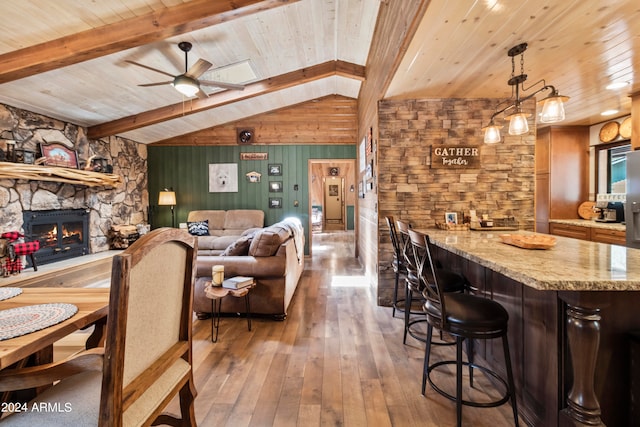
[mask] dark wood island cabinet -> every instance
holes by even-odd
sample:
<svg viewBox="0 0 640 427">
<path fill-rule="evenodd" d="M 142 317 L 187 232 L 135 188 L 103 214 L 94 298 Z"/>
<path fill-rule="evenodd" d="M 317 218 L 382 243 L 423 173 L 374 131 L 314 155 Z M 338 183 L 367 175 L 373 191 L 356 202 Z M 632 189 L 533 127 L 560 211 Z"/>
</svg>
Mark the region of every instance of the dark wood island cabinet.
<svg viewBox="0 0 640 427">
<path fill-rule="evenodd" d="M 520 413 L 528 424 L 536 426 L 627 426 L 631 424 L 629 332 L 640 329 L 640 317 L 636 313 L 640 306 L 640 250 L 568 238 L 558 237 L 556 246 L 548 250 L 527 250 L 501 243 L 498 233 L 475 232 L 450 232 L 439 230 L 422 230 L 429 234 L 439 258 L 449 267 L 466 275 L 473 287 L 473 292 L 500 302 L 509 312 L 509 334 Z M 475 353 L 500 372 L 504 365 L 499 341 L 476 345 Z"/>
</svg>

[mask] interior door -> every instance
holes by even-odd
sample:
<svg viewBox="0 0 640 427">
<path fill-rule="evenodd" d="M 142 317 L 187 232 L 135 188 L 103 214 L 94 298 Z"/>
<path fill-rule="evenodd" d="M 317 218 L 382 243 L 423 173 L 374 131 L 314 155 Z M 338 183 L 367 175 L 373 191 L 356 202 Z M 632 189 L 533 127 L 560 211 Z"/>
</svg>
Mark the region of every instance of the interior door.
<svg viewBox="0 0 640 427">
<path fill-rule="evenodd" d="M 344 179 L 340 177 L 325 177 L 324 199 L 325 221 L 338 222 L 343 222 L 343 195 Z"/>
</svg>

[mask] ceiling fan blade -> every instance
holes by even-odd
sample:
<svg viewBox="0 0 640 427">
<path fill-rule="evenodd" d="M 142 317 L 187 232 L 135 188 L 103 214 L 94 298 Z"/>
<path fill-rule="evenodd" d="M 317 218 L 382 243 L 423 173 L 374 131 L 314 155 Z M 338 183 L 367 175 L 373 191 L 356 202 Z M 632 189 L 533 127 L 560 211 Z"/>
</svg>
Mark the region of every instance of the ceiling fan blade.
<svg viewBox="0 0 640 427">
<path fill-rule="evenodd" d="M 125 62 L 156 72 L 173 78 L 175 75 L 166 72 L 149 66 L 132 61 L 128 60 L 125 60 Z"/>
<path fill-rule="evenodd" d="M 200 99 L 204 99 L 208 98 L 208 96 L 200 87 L 198 91 L 196 94 L 196 96 Z"/>
<path fill-rule="evenodd" d="M 200 85 L 209 86 L 213 86 L 226 89 L 244 90 L 245 86 L 244 85 L 215 81 L 199 80 Z"/>
<path fill-rule="evenodd" d="M 185 74 L 186 76 L 191 77 L 196 79 L 201 76 L 201 75 L 212 67 L 211 63 L 207 61 L 202 59 L 198 59 L 198 61 L 194 65 L 193 64 Z"/>
<path fill-rule="evenodd" d="M 144 84 L 140 84 L 137 86 L 144 87 L 148 87 L 165 85 L 173 83 L 173 81 L 164 81 L 166 82 L 161 82 Z"/>
</svg>

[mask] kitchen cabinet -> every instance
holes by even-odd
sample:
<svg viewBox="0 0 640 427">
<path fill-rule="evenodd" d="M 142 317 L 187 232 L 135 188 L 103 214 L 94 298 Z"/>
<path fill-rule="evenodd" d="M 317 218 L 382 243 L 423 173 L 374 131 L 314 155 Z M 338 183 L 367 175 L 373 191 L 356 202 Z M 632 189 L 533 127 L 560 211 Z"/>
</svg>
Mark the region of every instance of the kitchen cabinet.
<svg viewBox="0 0 640 427">
<path fill-rule="evenodd" d="M 568 224 L 549 223 L 549 234 L 561 236 L 574 238 L 588 241 L 591 240 L 591 228 L 587 227 L 579 226 Z"/>
<path fill-rule="evenodd" d="M 551 220 L 549 224 L 549 234 L 573 238 L 595 242 L 626 246 L 626 232 L 623 226 L 618 227 L 622 229 L 614 229 L 620 224 L 611 225 L 608 223 L 601 223 L 583 220 L 556 222 Z M 583 224 L 573 224 L 568 222 L 583 222 Z"/>
<path fill-rule="evenodd" d="M 625 246 L 626 244 L 626 232 L 622 231 L 606 229 L 596 228 L 591 228 L 591 241 L 603 243 L 613 244 Z"/>
<path fill-rule="evenodd" d="M 589 132 L 588 127 L 582 126 L 570 127 L 550 127 L 538 130 L 535 153 L 535 215 L 536 231 L 549 234 L 549 219 L 573 219 L 578 218 L 578 208 L 581 203 L 588 200 L 589 163 Z"/>
</svg>

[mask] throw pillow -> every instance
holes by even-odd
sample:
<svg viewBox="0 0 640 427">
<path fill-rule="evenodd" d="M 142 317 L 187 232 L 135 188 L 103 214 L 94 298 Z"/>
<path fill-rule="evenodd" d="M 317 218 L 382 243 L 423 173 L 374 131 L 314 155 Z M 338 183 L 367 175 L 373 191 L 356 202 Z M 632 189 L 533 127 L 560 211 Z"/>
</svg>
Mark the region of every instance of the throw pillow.
<svg viewBox="0 0 640 427">
<path fill-rule="evenodd" d="M 209 234 L 208 219 L 203 221 L 187 222 L 188 231 L 191 235 L 200 236 L 208 236 Z"/>
<path fill-rule="evenodd" d="M 251 241 L 252 235 L 250 236 L 243 236 L 238 239 L 227 247 L 219 256 L 244 256 L 248 255 L 250 245 Z"/>
</svg>

